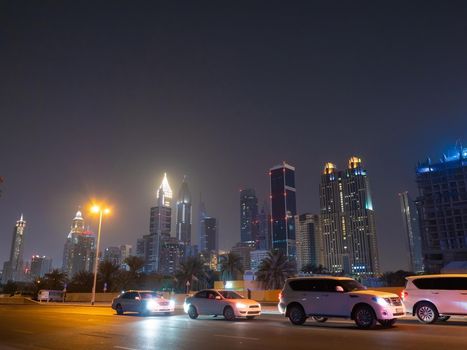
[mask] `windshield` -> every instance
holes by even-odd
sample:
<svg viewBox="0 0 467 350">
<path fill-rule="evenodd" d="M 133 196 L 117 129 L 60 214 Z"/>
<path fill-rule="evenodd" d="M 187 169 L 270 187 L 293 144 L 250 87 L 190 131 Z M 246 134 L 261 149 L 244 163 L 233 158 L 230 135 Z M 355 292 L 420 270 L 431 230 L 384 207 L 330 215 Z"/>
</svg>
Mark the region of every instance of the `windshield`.
<svg viewBox="0 0 467 350">
<path fill-rule="evenodd" d="M 219 291 L 219 295 L 220 294 L 226 299 L 242 299 L 244 298 L 240 295 L 232 291 Z"/>
<path fill-rule="evenodd" d="M 141 292 L 140 294 L 142 299 L 162 298 L 162 294 L 157 292 Z"/>
<path fill-rule="evenodd" d="M 350 292 L 355 291 L 367 289 L 365 287 L 356 281 L 354 280 L 340 280 L 339 283 L 340 286 L 341 284 L 345 292 Z"/>
</svg>

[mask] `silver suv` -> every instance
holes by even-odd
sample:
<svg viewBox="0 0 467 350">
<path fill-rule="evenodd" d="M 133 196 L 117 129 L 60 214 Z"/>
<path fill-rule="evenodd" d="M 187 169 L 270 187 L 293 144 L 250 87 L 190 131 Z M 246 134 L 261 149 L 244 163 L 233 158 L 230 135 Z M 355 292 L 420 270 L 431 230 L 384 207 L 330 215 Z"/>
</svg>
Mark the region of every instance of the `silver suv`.
<svg viewBox="0 0 467 350">
<path fill-rule="evenodd" d="M 425 323 L 433 323 L 437 321 L 447 321 L 451 315 L 462 315 L 467 316 L 467 274 L 447 274 L 443 275 L 435 275 L 413 276 L 407 277 L 406 287 L 402 293 L 403 301 L 409 314 L 416 315 L 420 322 Z"/>
<path fill-rule="evenodd" d="M 359 328 L 373 328 L 378 321 L 384 327 L 392 327 L 398 318 L 405 316 L 405 309 L 399 297 L 395 294 L 379 291 L 369 290 L 353 279 L 345 277 L 304 277 L 300 278 L 291 278 L 287 280 L 279 296 L 280 301 L 278 305 L 279 311 L 287 317 L 294 325 L 302 325 L 308 317 L 312 317 L 319 322 L 324 322 L 330 317 L 351 318 Z"/>
</svg>

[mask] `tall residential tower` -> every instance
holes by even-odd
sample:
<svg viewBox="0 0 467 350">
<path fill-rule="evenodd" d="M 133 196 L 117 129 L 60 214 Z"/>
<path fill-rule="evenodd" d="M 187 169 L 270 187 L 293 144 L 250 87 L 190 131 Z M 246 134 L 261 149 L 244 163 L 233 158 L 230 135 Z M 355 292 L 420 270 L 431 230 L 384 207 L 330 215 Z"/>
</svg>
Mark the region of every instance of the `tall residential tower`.
<svg viewBox="0 0 467 350">
<path fill-rule="evenodd" d="M 9 261 L 5 262 L 3 270 L 2 281 L 3 284 L 7 283 L 9 280 L 14 281 L 21 281 L 23 278 L 23 259 L 24 239 L 24 235 L 26 227 L 26 222 L 23 218 L 23 215 L 21 215 L 20 219 L 17 221 L 13 231 L 12 243 L 11 244 Z"/>
<path fill-rule="evenodd" d="M 331 272 L 336 273 L 343 272 L 347 274 L 373 274 L 379 272 L 379 262 L 373 206 L 367 174 L 362 166 L 360 158 L 351 157 L 346 170 L 338 171 L 335 165 L 331 163 L 326 163 L 321 179 L 320 190 L 321 224 L 321 230 L 323 237 L 324 260 L 326 268 Z"/>
<path fill-rule="evenodd" d="M 245 189 L 240 191 L 240 230 L 241 242 L 258 242 L 258 201 L 254 189 Z"/>
</svg>

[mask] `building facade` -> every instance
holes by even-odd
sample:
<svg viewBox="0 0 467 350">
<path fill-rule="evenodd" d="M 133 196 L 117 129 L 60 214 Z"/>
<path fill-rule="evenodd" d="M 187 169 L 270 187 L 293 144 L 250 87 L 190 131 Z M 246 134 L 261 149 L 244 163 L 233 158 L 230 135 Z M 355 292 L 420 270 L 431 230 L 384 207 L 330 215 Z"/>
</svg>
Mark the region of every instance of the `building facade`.
<svg viewBox="0 0 467 350">
<path fill-rule="evenodd" d="M 454 149 L 450 150 L 439 162 L 435 163 L 429 159 L 419 164 L 416 170 L 416 179 L 420 196 L 416 200 L 419 216 L 420 230 L 422 241 L 422 248 L 425 270 L 431 273 L 437 273 L 446 265 L 453 262 L 467 261 L 467 149 L 458 144 Z"/>
<path fill-rule="evenodd" d="M 5 262 L 4 265 L 2 277 L 2 283 L 4 284 L 11 280 L 12 281 L 22 281 L 24 277 L 23 268 L 23 259 L 24 241 L 24 237 L 26 226 L 26 222 L 23 218 L 23 215 L 21 215 L 20 219 L 17 221 L 13 231 L 13 233 L 10 251 L 9 261 Z"/>
<path fill-rule="evenodd" d="M 341 273 L 359 275 L 379 273 L 379 262 L 373 204 L 366 170 L 362 166 L 360 158 L 351 157 L 346 170 L 338 171 L 335 165 L 331 163 L 326 163 L 321 179 L 320 188 L 320 219 L 325 267 L 332 273 Z"/>
<path fill-rule="evenodd" d="M 403 226 L 406 240 L 408 256 L 407 257 L 409 269 L 416 273 L 420 273 L 424 271 L 423 257 L 422 252 L 422 246 L 419 223 L 419 219 L 415 203 L 409 196 L 407 191 L 399 193 Z"/>
<path fill-rule="evenodd" d="M 296 202 L 295 175 L 295 168 L 284 162 L 283 163 L 270 169 L 270 193 L 272 236 L 272 249 L 279 250 L 291 260 L 295 260 L 296 255 L 295 246 L 295 228 Z"/>
<path fill-rule="evenodd" d="M 52 258 L 44 256 L 34 255 L 36 256 L 32 256 L 31 261 L 30 270 L 30 274 L 33 279 L 41 278 L 52 270 Z"/>
<path fill-rule="evenodd" d="M 258 202 L 255 191 L 254 189 L 245 189 L 240 191 L 240 234 L 241 242 L 249 242 L 254 241 L 255 243 L 258 239 Z"/>
<path fill-rule="evenodd" d="M 81 271 L 92 272 L 93 270 L 94 261 L 96 254 L 96 237 L 92 231 L 85 229 L 85 222 L 80 210 L 78 210 L 74 218 L 73 217 L 71 228 L 64 247 L 62 271 L 67 274 L 68 278 L 72 278 L 76 273 Z"/>
<path fill-rule="evenodd" d="M 186 177 L 184 177 L 178 196 L 176 207 L 176 237 L 185 247 L 189 247 L 191 244 L 192 215 L 192 197 L 187 184 Z"/>
<path fill-rule="evenodd" d="M 318 266 L 323 264 L 322 243 L 321 239 L 322 237 L 320 230 L 319 217 L 320 216 L 308 213 L 295 216 L 296 234 L 296 244 L 297 266 L 298 272 L 307 265 Z"/>
<path fill-rule="evenodd" d="M 260 250 L 271 250 L 272 244 L 272 239 L 271 234 L 272 230 L 271 223 L 271 217 L 267 203 L 265 202 L 262 206 L 260 211 L 258 215 L 258 237 L 257 248 Z"/>
</svg>

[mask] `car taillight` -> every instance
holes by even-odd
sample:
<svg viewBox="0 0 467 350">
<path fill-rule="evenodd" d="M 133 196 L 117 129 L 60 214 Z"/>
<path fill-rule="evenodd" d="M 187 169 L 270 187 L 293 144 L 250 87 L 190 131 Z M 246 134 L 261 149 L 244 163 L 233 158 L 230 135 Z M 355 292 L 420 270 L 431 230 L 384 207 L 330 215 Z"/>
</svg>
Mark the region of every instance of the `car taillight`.
<svg viewBox="0 0 467 350">
<path fill-rule="evenodd" d="M 406 299 L 408 296 L 408 292 L 404 290 L 400 293 L 402 294 L 400 295 L 402 300 Z"/>
<path fill-rule="evenodd" d="M 279 292 L 278 297 L 280 301 L 282 297 L 282 292 Z"/>
</svg>

